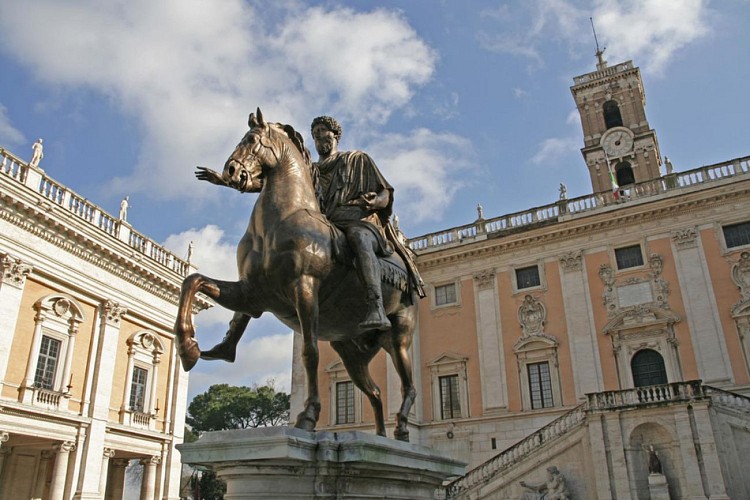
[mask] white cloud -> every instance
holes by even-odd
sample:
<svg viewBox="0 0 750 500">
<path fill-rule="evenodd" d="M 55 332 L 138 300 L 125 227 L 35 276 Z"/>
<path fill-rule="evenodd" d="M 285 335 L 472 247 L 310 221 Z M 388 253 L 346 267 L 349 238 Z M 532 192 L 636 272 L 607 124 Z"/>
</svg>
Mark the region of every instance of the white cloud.
<svg viewBox="0 0 750 500">
<path fill-rule="evenodd" d="M 560 157 L 571 153 L 579 149 L 579 138 L 575 137 L 569 137 L 567 138 L 549 138 L 544 140 L 540 145 L 536 154 L 531 158 L 531 162 L 538 165 L 545 163 L 549 163 L 556 164 Z"/>
<path fill-rule="evenodd" d="M 0 40 L 4 50 L 32 69 L 37 77 L 53 85 L 91 88 L 109 97 L 141 125 L 143 138 L 138 163 L 131 174 L 112 182 L 119 192 L 146 192 L 163 197 L 177 197 L 190 188 L 192 167 L 197 164 L 220 167 L 244 131 L 247 114 L 259 104 L 268 119 L 290 123 L 304 130 L 313 116 L 329 112 L 364 129 L 384 122 L 393 111 L 407 105 L 417 87 L 427 82 L 434 72 L 436 56 L 399 13 L 380 9 L 362 13 L 346 8 L 305 7 L 296 2 L 273 4 L 228 0 L 217 2 L 181 0 L 110 2 L 87 0 L 72 2 L 8 0 L 0 8 Z"/>
<path fill-rule="evenodd" d="M 449 133 L 436 133 L 426 129 L 416 129 L 408 135 L 385 134 L 372 141 L 367 150 L 372 156 L 390 183 L 397 187 L 394 195 L 396 213 L 409 214 L 408 219 L 414 223 L 428 220 L 439 220 L 457 191 L 468 182 L 465 178 L 471 174 L 470 168 L 473 152 L 470 142 L 465 138 Z"/>
<path fill-rule="evenodd" d="M 15 147 L 21 145 L 25 140 L 24 135 L 12 125 L 11 121 L 7 114 L 7 108 L 0 103 L 0 145 L 8 147 Z"/>
<path fill-rule="evenodd" d="M 590 0 L 583 1 L 560 0 L 535 0 L 497 9 L 484 11 L 482 17 L 490 23 L 491 28 L 480 30 L 477 37 L 481 46 L 491 51 L 526 57 L 536 65 L 542 64 L 543 44 L 551 41 L 568 43 L 570 50 L 579 55 L 583 50 L 593 53 L 589 17 L 593 17 L 601 45 L 607 45 L 607 57 L 612 61 L 632 59 L 653 73 L 661 74 L 669 61 L 680 49 L 707 34 L 710 19 L 717 14 L 709 9 L 707 0 Z"/>
<path fill-rule="evenodd" d="M 599 0 L 593 14 L 597 27 L 600 31 L 607 46 L 608 57 L 613 61 L 633 58 L 639 61 L 649 72 L 662 75 L 670 59 L 684 46 L 708 34 L 707 22 L 714 14 L 708 8 L 708 2 L 704 0 L 661 0 L 657 2 L 652 0 Z"/>
</svg>

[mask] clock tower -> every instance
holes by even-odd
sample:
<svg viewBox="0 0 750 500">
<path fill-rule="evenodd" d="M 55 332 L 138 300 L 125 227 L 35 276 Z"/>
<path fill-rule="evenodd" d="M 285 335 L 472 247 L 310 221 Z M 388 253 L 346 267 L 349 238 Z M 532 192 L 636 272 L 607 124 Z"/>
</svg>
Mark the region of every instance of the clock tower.
<svg viewBox="0 0 750 500">
<path fill-rule="evenodd" d="M 612 187 L 609 173 L 611 169 L 620 187 L 660 177 L 661 158 L 655 131 L 649 127 L 645 112 L 645 98 L 640 71 L 630 60 L 609 67 L 603 57 L 603 50 L 598 50 L 596 71 L 575 77 L 571 91 L 581 118 L 585 146 L 580 150 L 588 167 L 594 192 L 610 191 Z"/>
</svg>

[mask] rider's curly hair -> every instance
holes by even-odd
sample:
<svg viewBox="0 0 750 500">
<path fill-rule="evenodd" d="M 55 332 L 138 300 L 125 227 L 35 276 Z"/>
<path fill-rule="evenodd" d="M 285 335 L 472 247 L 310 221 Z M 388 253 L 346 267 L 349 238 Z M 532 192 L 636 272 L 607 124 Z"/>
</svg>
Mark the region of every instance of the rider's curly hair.
<svg viewBox="0 0 750 500">
<path fill-rule="evenodd" d="M 314 127 L 319 124 L 323 125 L 327 128 L 334 133 L 337 141 L 340 140 L 342 133 L 342 128 L 338 121 L 335 118 L 325 115 L 317 117 L 312 121 L 311 128 L 311 132 Z"/>
</svg>

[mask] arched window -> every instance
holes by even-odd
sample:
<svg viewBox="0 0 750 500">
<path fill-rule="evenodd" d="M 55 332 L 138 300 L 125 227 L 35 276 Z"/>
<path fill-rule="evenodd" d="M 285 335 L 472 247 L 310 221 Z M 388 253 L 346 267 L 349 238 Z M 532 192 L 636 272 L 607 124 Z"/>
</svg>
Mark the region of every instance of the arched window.
<svg viewBox="0 0 750 500">
<path fill-rule="evenodd" d="M 634 174 L 630 163 L 626 161 L 622 161 L 617 164 L 615 168 L 616 176 L 618 185 L 622 187 L 623 186 L 635 183 Z"/>
<path fill-rule="evenodd" d="M 129 425 L 153 429 L 159 404 L 157 395 L 158 379 L 158 366 L 164 350 L 164 345 L 157 334 L 146 329 L 135 333 L 127 339 L 128 351 L 128 361 L 121 414 L 121 423 Z"/>
<path fill-rule="evenodd" d="M 666 384 L 668 381 L 664 361 L 662 357 L 657 351 L 650 349 L 642 349 L 635 354 L 631 361 L 631 366 L 634 384 L 635 387 L 640 387 L 652 385 Z"/>
<path fill-rule="evenodd" d="M 615 100 L 609 100 L 604 103 L 603 108 L 603 112 L 605 123 L 606 129 L 608 129 L 619 126 L 623 126 L 623 122 L 620 111 L 619 106 Z"/>
<path fill-rule="evenodd" d="M 83 310 L 79 303 L 72 297 L 62 294 L 51 294 L 37 301 L 33 306 L 36 311 L 35 324 L 22 395 L 23 402 L 53 409 L 66 409 L 67 401 L 72 387 L 73 359 L 76 338 L 80 325 L 84 321 Z"/>
</svg>

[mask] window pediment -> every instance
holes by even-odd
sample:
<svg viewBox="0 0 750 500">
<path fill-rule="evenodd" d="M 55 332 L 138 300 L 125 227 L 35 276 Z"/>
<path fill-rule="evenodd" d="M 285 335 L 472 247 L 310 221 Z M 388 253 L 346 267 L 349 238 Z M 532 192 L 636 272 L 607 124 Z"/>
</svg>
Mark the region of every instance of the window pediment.
<svg viewBox="0 0 750 500">
<path fill-rule="evenodd" d="M 444 365 L 461 364 L 467 363 L 468 357 L 462 356 L 461 355 L 449 352 L 444 352 L 432 360 L 427 363 L 427 366 L 432 367 L 436 367 Z"/>
<path fill-rule="evenodd" d="M 609 334 L 631 330 L 652 329 L 656 326 L 670 326 L 680 321 L 680 317 L 675 313 L 667 309 L 653 305 L 643 304 L 620 311 L 605 325 L 603 330 L 604 334 Z"/>
<path fill-rule="evenodd" d="M 559 343 L 555 337 L 545 334 L 540 334 L 532 336 L 520 338 L 513 347 L 515 353 L 547 349 L 555 349 L 558 347 Z"/>
</svg>

